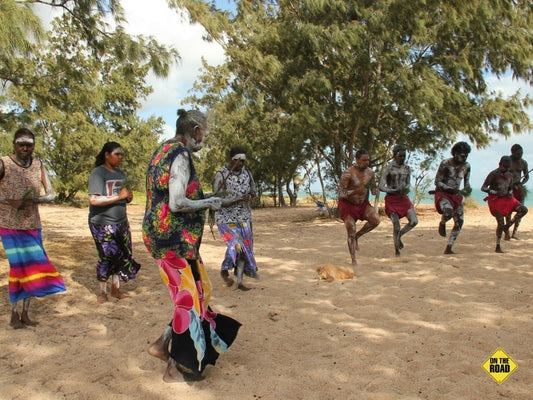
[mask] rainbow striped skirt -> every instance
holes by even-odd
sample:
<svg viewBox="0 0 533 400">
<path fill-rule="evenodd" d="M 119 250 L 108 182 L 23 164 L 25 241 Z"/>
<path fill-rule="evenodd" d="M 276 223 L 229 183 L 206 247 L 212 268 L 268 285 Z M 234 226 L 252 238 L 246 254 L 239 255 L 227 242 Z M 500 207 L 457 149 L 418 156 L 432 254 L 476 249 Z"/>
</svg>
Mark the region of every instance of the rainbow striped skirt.
<svg viewBox="0 0 533 400">
<path fill-rule="evenodd" d="M 42 243 L 41 229 L 31 230 L 16 230 L 0 228 L 0 236 L 10 265 L 9 282 L 8 288 L 11 303 L 30 297 L 41 297 L 65 291 L 66 288 L 62 278 L 50 262 Z"/>
</svg>

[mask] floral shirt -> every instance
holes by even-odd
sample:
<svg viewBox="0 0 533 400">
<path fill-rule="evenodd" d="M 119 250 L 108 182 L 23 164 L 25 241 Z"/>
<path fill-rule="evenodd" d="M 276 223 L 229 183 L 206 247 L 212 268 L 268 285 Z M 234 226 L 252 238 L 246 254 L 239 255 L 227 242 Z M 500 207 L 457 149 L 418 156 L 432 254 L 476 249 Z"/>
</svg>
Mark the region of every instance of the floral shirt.
<svg viewBox="0 0 533 400">
<path fill-rule="evenodd" d="M 169 205 L 169 187 L 170 169 L 174 160 L 183 152 L 189 153 L 189 150 L 180 143 L 163 143 L 154 153 L 148 167 L 146 181 L 147 197 L 145 214 L 142 227 L 144 243 L 153 258 L 160 259 L 178 257 L 178 258 L 199 259 L 199 249 L 205 221 L 205 210 L 187 213 L 177 212 L 171 212 Z M 190 175 L 186 192 L 187 198 L 194 200 L 203 199 L 204 195 L 192 161 L 192 157 L 188 153 L 189 159 Z"/>
</svg>

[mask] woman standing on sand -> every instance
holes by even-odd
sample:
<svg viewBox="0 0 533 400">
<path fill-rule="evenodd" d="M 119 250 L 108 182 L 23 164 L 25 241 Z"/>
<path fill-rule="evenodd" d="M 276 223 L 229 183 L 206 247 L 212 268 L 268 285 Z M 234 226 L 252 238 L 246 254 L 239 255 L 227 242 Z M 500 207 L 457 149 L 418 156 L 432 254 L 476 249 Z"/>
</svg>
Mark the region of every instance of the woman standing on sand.
<svg viewBox="0 0 533 400">
<path fill-rule="evenodd" d="M 61 292 L 66 290 L 63 280 L 51 263 L 44 249 L 41 234 L 41 222 L 37 204 L 54 201 L 55 195 L 48 176 L 43 164 L 39 159 L 32 157 L 35 146 L 35 136 L 31 130 L 24 128 L 19 128 L 15 133 L 13 142 L 14 148 L 14 154 L 0 158 L 0 235 L 10 266 L 8 290 L 12 307 L 10 324 L 15 330 L 38 324 L 30 319 L 28 313 L 31 297 L 40 297 Z M 21 299 L 23 302 L 22 314 L 18 312 L 17 305 Z M 44 195 L 39 195 L 43 186 L 45 191 Z"/>
<path fill-rule="evenodd" d="M 141 266 L 133 259 L 131 233 L 126 211 L 126 204 L 133 200 L 133 191 L 123 186 L 127 176 L 118 168 L 123 159 L 123 150 L 119 143 L 113 142 L 107 142 L 96 157 L 95 167 L 88 180 L 90 206 L 89 211 L 89 225 L 98 253 L 98 259 L 96 267 L 96 276 L 100 284 L 100 291 L 96 298 L 99 303 L 107 302 L 107 281 L 112 275 L 112 283 L 111 296 L 120 299 L 129 297 L 119 291 L 120 282 L 135 278 Z"/>
</svg>

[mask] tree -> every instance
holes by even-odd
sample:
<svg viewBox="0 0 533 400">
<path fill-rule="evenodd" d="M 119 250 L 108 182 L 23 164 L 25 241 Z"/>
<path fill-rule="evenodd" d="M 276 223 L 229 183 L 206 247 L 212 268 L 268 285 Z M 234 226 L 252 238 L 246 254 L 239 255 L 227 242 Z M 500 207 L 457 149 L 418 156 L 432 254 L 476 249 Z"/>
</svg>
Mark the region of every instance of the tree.
<svg viewBox="0 0 533 400">
<path fill-rule="evenodd" d="M 152 90 L 146 83 L 147 74 L 151 70 L 159 74 L 166 74 L 170 65 L 177 56 L 175 50 L 165 48 L 150 38 L 130 37 L 119 24 L 112 30 L 106 28 L 103 13 L 116 12 L 117 21 L 121 21 L 118 2 L 86 1 L 54 1 L 48 5 L 62 7 L 66 11 L 54 21 L 52 30 L 42 41 L 23 57 L 12 54 L 2 76 L 4 90 L 1 94 L 2 113 L 0 117 L 0 126 L 4 132 L 1 144 L 2 151 L 11 150 L 11 138 L 14 127 L 22 124 L 34 127 L 40 141 L 37 152 L 50 169 L 59 200 L 71 200 L 79 190 L 86 188 L 88 175 L 94 166 L 94 158 L 106 141 L 118 141 L 126 149 L 126 159 L 123 166 L 136 189 L 144 186 L 145 167 L 162 133 L 163 121 L 159 118 L 140 119 L 137 115 L 140 105 L 139 100 L 146 97 Z M 97 6 L 98 12 L 93 12 L 93 6 Z"/>
<path fill-rule="evenodd" d="M 490 90 L 486 82 L 486 76 L 512 73 L 513 77 L 530 83 L 533 70 L 533 14 L 530 1 L 518 0 L 474 0 L 467 2 L 392 0 L 373 2 L 362 0 L 237 1 L 235 13 L 217 9 L 209 2 L 197 0 L 172 0 L 169 4 L 187 8 L 192 20 L 200 23 L 226 49 L 227 61 L 214 81 L 211 69 L 202 78 L 204 93 L 196 99 L 202 104 L 210 104 L 214 92 L 222 103 L 235 93 L 243 99 L 242 126 L 248 121 L 261 119 L 250 110 L 264 110 L 284 117 L 284 126 L 290 126 L 292 130 L 277 133 L 284 136 L 300 131 L 299 143 L 289 147 L 291 152 L 296 148 L 305 149 L 307 144 L 316 145 L 323 161 L 329 164 L 329 176 L 334 182 L 346 167 L 353 163 L 356 148 L 367 148 L 378 171 L 384 165 L 391 148 L 400 142 L 410 150 L 433 156 L 454 142 L 460 132 L 478 147 L 486 147 L 495 137 L 530 131 L 532 125 L 525 111 L 532 100 L 517 93 L 507 98 Z M 217 120 L 222 124 L 227 115 L 217 114 Z M 262 128 L 261 139 L 267 134 Z"/>
</svg>

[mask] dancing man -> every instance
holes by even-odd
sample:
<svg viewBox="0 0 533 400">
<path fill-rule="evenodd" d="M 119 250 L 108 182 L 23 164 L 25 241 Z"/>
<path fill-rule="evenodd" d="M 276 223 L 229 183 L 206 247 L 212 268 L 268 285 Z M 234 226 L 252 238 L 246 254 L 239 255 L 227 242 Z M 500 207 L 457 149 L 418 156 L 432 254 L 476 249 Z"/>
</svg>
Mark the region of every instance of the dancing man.
<svg viewBox="0 0 533 400">
<path fill-rule="evenodd" d="M 356 251 L 359 251 L 358 239 L 363 235 L 369 232 L 379 225 L 380 221 L 379 216 L 369 202 L 369 192 L 368 187 L 373 195 L 377 195 L 378 191 L 376 184 L 374 172 L 369 168 L 370 160 L 368 152 L 363 149 L 356 151 L 356 164 L 351 166 L 343 172 L 339 184 L 339 210 L 347 232 L 347 239 L 349 251 L 351 256 L 352 264 L 356 265 Z M 367 221 L 363 227 L 358 231 L 356 229 L 356 220 Z"/>
<path fill-rule="evenodd" d="M 400 145 L 393 147 L 393 161 L 388 164 L 384 169 L 380 181 L 379 189 L 386 193 L 385 200 L 385 212 L 393 224 L 393 236 L 395 252 L 396 257 L 400 255 L 400 250 L 404 247 L 401 238 L 418 224 L 417 216 L 412 203 L 407 195 L 410 190 L 410 179 L 411 171 L 409 166 L 405 164 L 406 156 L 406 148 Z M 400 223 L 400 218 L 407 217 L 408 222 L 402 229 Z"/>
<path fill-rule="evenodd" d="M 496 236 L 496 245 L 495 252 L 502 253 L 501 244 L 502 233 L 504 232 L 508 235 L 509 228 L 527 213 L 528 209 L 519 200 L 513 196 L 513 173 L 511 172 L 512 164 L 511 156 L 503 156 L 500 160 L 498 168 L 490 172 L 483 183 L 481 190 L 489 194 L 484 200 L 488 201 L 489 209 L 491 213 L 496 219 L 497 223 Z M 510 218 L 509 222 L 505 223 L 505 216 L 511 216 L 514 211 L 516 213 L 514 218 Z"/>
<path fill-rule="evenodd" d="M 513 195 L 520 203 L 524 204 L 526 193 L 525 184 L 529 179 L 529 174 L 528 163 L 522 158 L 523 154 L 523 150 L 522 146 L 518 144 L 514 144 L 511 148 L 511 172 L 513 176 Z M 511 238 L 519 240 L 516 234 L 520 221 L 515 215 L 515 220 L 512 232 L 512 234 L 510 234 L 508 229 L 505 233 L 505 239 L 510 240 Z M 511 215 L 506 215 L 507 225 L 511 221 L 512 217 Z"/>
<path fill-rule="evenodd" d="M 464 221 L 463 196 L 469 196 L 472 190 L 469 182 L 470 172 L 470 164 L 466 161 L 471 149 L 470 145 L 465 142 L 458 142 L 451 149 L 452 158 L 447 159 L 442 161 L 438 168 L 435 180 L 436 190 L 433 192 L 435 196 L 434 201 L 437 212 L 442 215 L 441 221 L 439 225 L 438 231 L 441 236 L 446 237 L 446 222 L 453 218 L 454 225 L 444 252 L 444 254 L 454 254 L 452 248 L 462 228 Z M 463 189 L 460 188 L 463 182 Z"/>
</svg>

